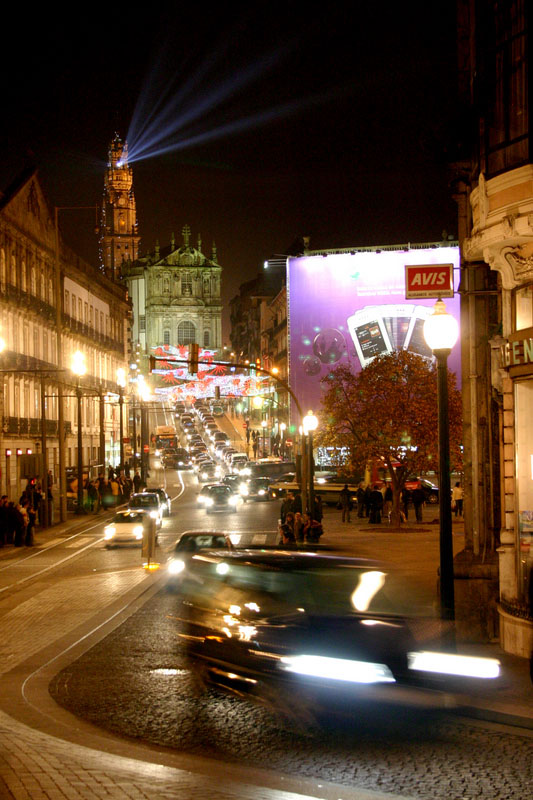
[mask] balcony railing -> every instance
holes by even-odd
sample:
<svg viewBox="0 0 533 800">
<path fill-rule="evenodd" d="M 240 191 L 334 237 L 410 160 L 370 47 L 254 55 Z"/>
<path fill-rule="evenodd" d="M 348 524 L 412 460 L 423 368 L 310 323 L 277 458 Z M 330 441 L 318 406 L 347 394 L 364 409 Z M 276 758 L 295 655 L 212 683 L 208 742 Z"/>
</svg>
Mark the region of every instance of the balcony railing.
<svg viewBox="0 0 533 800">
<path fill-rule="evenodd" d="M 12 417 L 3 417 L 3 435 L 38 437 L 42 436 L 42 421 L 40 418 Z M 52 437 L 57 437 L 58 429 L 58 421 L 46 419 L 46 435 Z M 65 433 L 72 434 L 72 425 L 70 421 L 64 421 Z"/>
</svg>

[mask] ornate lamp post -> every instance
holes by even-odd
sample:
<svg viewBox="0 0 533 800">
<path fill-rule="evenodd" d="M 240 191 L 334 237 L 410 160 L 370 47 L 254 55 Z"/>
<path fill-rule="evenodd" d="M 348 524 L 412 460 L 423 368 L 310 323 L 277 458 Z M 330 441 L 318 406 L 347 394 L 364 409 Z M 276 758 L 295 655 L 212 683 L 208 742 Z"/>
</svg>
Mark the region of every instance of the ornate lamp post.
<svg viewBox="0 0 533 800">
<path fill-rule="evenodd" d="M 263 456 L 266 452 L 266 429 L 268 424 L 267 420 L 263 419 L 261 422 L 262 430 L 262 454 Z"/>
<path fill-rule="evenodd" d="M 85 514 L 84 501 L 83 469 L 82 434 L 82 391 L 80 383 L 80 379 L 86 372 L 85 354 L 78 350 L 73 354 L 72 359 L 71 371 L 77 376 L 76 394 L 77 398 L 77 410 L 78 418 L 77 441 L 78 445 L 77 460 L 77 471 L 78 475 L 77 482 L 77 503 L 76 514 Z"/>
<path fill-rule="evenodd" d="M 440 593 L 441 613 L 442 619 L 453 620 L 455 616 L 454 603 L 454 580 L 450 474 L 449 437 L 448 387 L 447 374 L 447 359 L 458 338 L 458 323 L 447 311 L 444 302 L 440 299 L 436 302 L 432 315 L 424 322 L 424 338 L 437 359 L 438 414 L 440 536 Z"/>
<path fill-rule="evenodd" d="M 282 422 L 281 422 L 279 426 L 281 439 L 280 444 L 280 450 L 281 456 L 284 460 L 285 456 L 285 439 L 286 423 Z"/>
<path fill-rule="evenodd" d="M 124 424 L 123 426 L 124 419 L 123 415 L 124 393 L 124 388 L 126 385 L 126 377 L 124 368 L 118 368 L 116 375 L 117 382 L 119 389 L 119 426 L 120 448 L 120 460 L 119 471 L 124 469 Z"/>
<path fill-rule="evenodd" d="M 308 484 L 309 488 L 308 495 L 308 508 L 311 519 L 314 519 L 315 506 L 314 489 L 314 468 L 313 445 L 313 432 L 318 428 L 318 419 L 310 410 L 302 419 L 303 432 L 307 438 L 306 444 L 308 461 Z"/>
</svg>

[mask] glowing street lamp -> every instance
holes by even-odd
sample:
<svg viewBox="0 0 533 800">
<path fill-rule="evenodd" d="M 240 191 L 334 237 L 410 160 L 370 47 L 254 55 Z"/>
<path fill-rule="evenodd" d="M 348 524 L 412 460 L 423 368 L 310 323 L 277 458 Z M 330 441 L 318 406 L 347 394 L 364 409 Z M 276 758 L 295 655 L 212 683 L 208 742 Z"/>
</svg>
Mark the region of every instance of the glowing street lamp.
<svg viewBox="0 0 533 800">
<path fill-rule="evenodd" d="M 448 382 L 447 359 L 458 338 L 459 330 L 457 321 L 447 311 L 444 303 L 440 298 L 434 306 L 433 313 L 424 323 L 424 336 L 428 345 L 435 355 L 437 363 L 438 414 L 440 534 L 440 591 L 441 615 L 443 619 L 453 620 L 455 616 L 454 603 L 454 580 L 452 531 L 449 434 Z"/>
<path fill-rule="evenodd" d="M 310 410 L 302 419 L 303 432 L 307 437 L 307 444 L 306 442 L 308 461 L 308 483 L 309 487 L 308 498 L 308 508 L 311 519 L 314 519 L 315 508 L 314 489 L 314 468 L 313 445 L 313 432 L 318 428 L 318 419 Z"/>
<path fill-rule="evenodd" d="M 71 370 L 77 377 L 77 384 L 76 388 L 78 421 L 77 440 L 78 449 L 77 458 L 77 503 L 76 514 L 85 514 L 84 501 L 83 469 L 82 434 L 82 391 L 80 383 L 81 378 L 87 371 L 84 353 L 78 350 L 72 356 Z"/>
</svg>

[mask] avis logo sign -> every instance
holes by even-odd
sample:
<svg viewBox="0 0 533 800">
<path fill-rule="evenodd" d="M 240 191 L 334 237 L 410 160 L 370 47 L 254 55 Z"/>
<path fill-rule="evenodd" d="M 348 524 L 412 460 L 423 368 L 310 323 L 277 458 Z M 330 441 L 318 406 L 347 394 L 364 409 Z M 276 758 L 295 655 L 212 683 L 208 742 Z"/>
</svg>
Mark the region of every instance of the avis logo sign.
<svg viewBox="0 0 533 800">
<path fill-rule="evenodd" d="M 454 297 L 453 282 L 453 264 L 437 264 L 435 265 L 405 265 L 405 295 L 407 299 L 418 298 Z"/>
</svg>

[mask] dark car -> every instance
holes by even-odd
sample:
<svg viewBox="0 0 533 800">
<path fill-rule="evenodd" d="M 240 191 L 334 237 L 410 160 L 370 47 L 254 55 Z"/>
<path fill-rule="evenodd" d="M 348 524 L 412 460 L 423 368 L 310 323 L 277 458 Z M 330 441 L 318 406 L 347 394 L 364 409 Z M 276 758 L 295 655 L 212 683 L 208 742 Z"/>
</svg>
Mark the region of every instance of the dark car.
<svg viewBox="0 0 533 800">
<path fill-rule="evenodd" d="M 192 531 L 183 533 L 177 541 L 166 566 L 168 579 L 167 588 L 173 588 L 180 585 L 183 579 L 185 570 L 190 560 L 194 554 L 210 550 L 232 550 L 233 546 L 230 538 L 227 534 L 207 531 Z"/>
<path fill-rule="evenodd" d="M 310 714 L 360 712 L 362 703 L 412 704 L 424 707 L 442 706 L 445 696 L 435 689 L 447 688 L 450 675 L 461 676 L 461 690 L 468 693 L 467 680 L 474 673 L 497 678 L 500 664 L 492 659 L 465 659 L 455 654 L 436 651 L 430 644 L 435 633 L 435 620 L 425 620 L 405 605 L 412 593 L 400 577 L 378 562 L 346 557 L 260 549 L 193 555 L 181 585 L 177 611 L 183 643 L 200 685 L 214 685 L 242 696 L 247 694 L 299 720 Z"/>
<path fill-rule="evenodd" d="M 177 469 L 192 469 L 192 460 L 188 451 L 184 448 L 177 448 L 175 453 L 165 453 L 162 457 L 161 461 L 164 468 Z"/>
<path fill-rule="evenodd" d="M 245 503 L 249 500 L 264 501 L 270 500 L 269 492 L 270 480 L 267 478 L 251 478 L 245 481 L 241 481 L 241 483 L 239 491 Z"/>
<path fill-rule="evenodd" d="M 211 484 L 207 487 L 207 491 L 202 491 L 199 496 L 199 500 L 206 509 L 206 513 L 210 513 L 216 511 L 226 511 L 233 512 L 237 510 L 237 506 L 240 501 L 240 496 L 232 491 L 227 485 L 220 483 Z"/>
<path fill-rule="evenodd" d="M 410 491 L 421 488 L 424 493 L 425 502 L 432 504 L 438 504 L 439 500 L 439 487 L 434 484 L 426 478 L 418 477 L 408 477 L 405 482 L 405 488 Z"/>
</svg>

